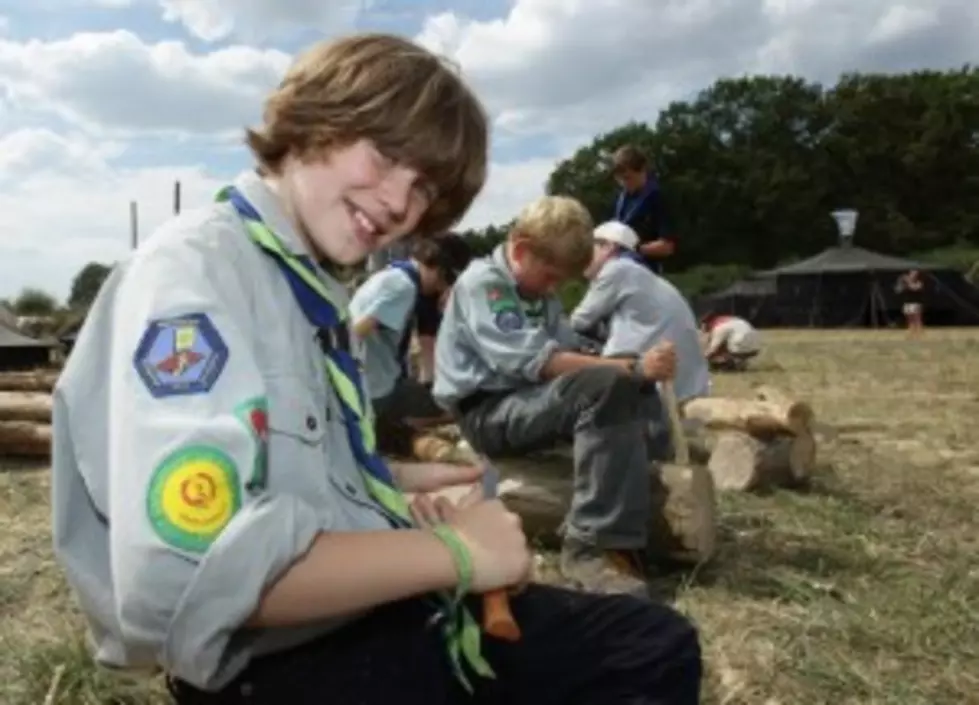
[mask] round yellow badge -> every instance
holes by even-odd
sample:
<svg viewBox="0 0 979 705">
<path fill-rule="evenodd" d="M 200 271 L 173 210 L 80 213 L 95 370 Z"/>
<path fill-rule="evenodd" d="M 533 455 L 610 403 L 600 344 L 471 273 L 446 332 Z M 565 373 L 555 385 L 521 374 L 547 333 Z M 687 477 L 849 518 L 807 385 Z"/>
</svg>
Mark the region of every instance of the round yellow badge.
<svg viewBox="0 0 979 705">
<path fill-rule="evenodd" d="M 150 485 L 147 506 L 150 523 L 161 538 L 176 548 L 198 553 L 204 552 L 240 508 L 241 497 L 238 473 L 233 460 L 220 449 L 207 446 L 194 446 L 181 449 L 168 457 L 158 466 Z"/>
</svg>

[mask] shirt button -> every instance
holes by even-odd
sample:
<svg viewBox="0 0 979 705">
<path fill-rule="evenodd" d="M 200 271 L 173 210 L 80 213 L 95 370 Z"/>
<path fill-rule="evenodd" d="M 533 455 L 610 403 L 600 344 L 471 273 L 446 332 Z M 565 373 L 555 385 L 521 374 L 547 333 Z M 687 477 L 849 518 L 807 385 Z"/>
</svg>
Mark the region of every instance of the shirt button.
<svg viewBox="0 0 979 705">
<path fill-rule="evenodd" d="M 306 417 L 306 425 L 308 430 L 312 431 L 316 430 L 317 426 L 317 421 L 315 417 L 310 415 Z"/>
<path fill-rule="evenodd" d="M 355 496 L 357 495 L 357 490 L 355 486 L 351 483 L 347 483 L 344 488 L 351 494 Z"/>
</svg>

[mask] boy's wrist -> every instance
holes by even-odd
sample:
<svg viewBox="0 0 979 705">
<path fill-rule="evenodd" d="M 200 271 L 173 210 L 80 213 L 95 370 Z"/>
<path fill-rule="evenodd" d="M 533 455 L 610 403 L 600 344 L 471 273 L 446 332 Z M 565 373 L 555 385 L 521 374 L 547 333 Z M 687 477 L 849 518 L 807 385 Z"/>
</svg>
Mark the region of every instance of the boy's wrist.
<svg viewBox="0 0 979 705">
<path fill-rule="evenodd" d="M 432 527 L 431 532 L 436 539 L 446 548 L 452 562 L 454 579 L 453 583 L 457 599 L 460 599 L 469 592 L 472 586 L 473 574 L 473 567 L 472 558 L 468 548 L 456 531 L 447 524 L 440 524 Z"/>
<path fill-rule="evenodd" d="M 430 529 L 419 529 L 418 533 L 426 545 L 426 555 L 432 558 L 424 563 L 431 566 L 432 578 L 430 589 L 435 590 L 456 590 L 459 584 L 459 574 L 453 554 L 448 545 Z"/>
</svg>

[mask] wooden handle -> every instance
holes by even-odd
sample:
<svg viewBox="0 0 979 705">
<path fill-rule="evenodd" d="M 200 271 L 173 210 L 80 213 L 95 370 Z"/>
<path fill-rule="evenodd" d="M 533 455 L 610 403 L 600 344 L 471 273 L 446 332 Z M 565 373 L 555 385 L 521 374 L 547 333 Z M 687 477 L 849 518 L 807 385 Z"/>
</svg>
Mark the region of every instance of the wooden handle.
<svg viewBox="0 0 979 705">
<path fill-rule="evenodd" d="M 660 383 L 661 394 L 669 416 L 671 437 L 675 455 L 675 462 L 679 465 L 689 465 L 689 448 L 683 428 L 676 396 L 672 380 L 665 380 Z"/>
<path fill-rule="evenodd" d="M 505 590 L 496 590 L 483 595 L 483 628 L 486 633 L 499 639 L 512 642 L 520 639 L 521 635 L 520 629 L 511 613 L 508 594 Z"/>
</svg>

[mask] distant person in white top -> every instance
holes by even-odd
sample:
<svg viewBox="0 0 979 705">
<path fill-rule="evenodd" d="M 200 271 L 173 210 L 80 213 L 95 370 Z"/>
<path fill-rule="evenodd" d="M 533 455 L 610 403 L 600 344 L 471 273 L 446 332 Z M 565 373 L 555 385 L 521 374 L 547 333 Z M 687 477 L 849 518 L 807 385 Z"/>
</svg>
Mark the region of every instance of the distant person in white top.
<svg viewBox="0 0 979 705">
<path fill-rule="evenodd" d="M 759 333 L 749 322 L 736 316 L 709 314 L 702 319 L 701 328 L 704 335 L 704 356 L 712 369 L 741 371 L 746 368 L 748 360 L 758 355 L 761 350 L 761 342 Z"/>
<path fill-rule="evenodd" d="M 618 221 L 609 221 L 594 229 L 594 258 L 584 274 L 591 281 L 588 291 L 571 315 L 570 324 L 578 334 L 602 342 L 601 355 L 607 357 L 636 357 L 659 342 L 670 341 L 675 347 L 677 363 L 674 385 L 678 401 L 709 394 L 709 371 L 701 350 L 697 320 L 685 298 L 670 282 L 651 271 L 637 252 L 639 237 L 631 227 Z"/>
</svg>

